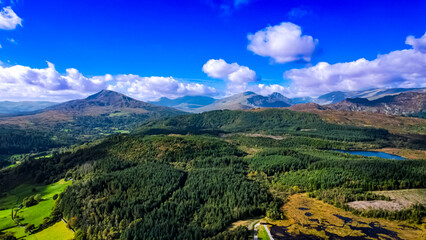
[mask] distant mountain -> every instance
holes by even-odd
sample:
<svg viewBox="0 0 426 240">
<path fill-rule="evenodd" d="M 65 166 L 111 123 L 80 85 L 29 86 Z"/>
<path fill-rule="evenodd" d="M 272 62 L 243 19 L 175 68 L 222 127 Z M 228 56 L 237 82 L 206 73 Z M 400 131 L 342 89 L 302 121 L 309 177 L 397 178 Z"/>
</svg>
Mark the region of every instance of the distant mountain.
<svg viewBox="0 0 426 240">
<path fill-rule="evenodd" d="M 299 97 L 295 98 L 291 98 L 291 103 L 292 105 L 296 104 L 300 104 L 309 103 L 315 102 L 315 99 L 310 97 Z"/>
<path fill-rule="evenodd" d="M 119 112 L 129 114 L 133 113 L 142 114 L 156 113 L 158 114 L 163 113 L 167 115 L 181 112 L 171 108 L 160 106 L 137 100 L 116 92 L 108 90 L 103 90 L 84 99 L 74 100 L 59 104 L 43 109 L 43 112 L 55 111 L 63 114 L 77 116 L 94 116 L 111 113 L 117 113 Z"/>
<path fill-rule="evenodd" d="M 53 105 L 57 104 L 59 104 L 55 102 L 43 101 L 25 101 L 19 102 L 7 101 L 4 101 L 0 102 L 0 113 L 5 114 L 17 114 L 26 112 L 30 112 L 40 110 Z"/>
<path fill-rule="evenodd" d="M 393 88 L 389 89 L 373 89 L 361 91 L 353 91 L 345 92 L 337 91 L 328 93 L 318 97 L 318 98 L 311 100 L 314 102 L 323 105 L 337 103 L 342 101 L 348 98 L 365 98 L 369 100 L 373 100 L 381 98 L 387 96 L 395 95 L 404 92 L 426 92 L 426 88 Z"/>
<path fill-rule="evenodd" d="M 157 105 L 137 100 L 116 92 L 107 90 L 103 90 L 84 99 L 74 100 L 51 106 L 41 110 L 26 115 L 10 117 L 1 116 L 0 126 L 8 129 L 13 128 L 17 128 L 25 130 L 40 131 L 51 137 L 51 138 L 69 142 L 69 139 L 79 140 L 92 139 L 107 134 L 130 131 L 136 126 L 146 121 L 166 117 L 184 114 L 185 113 L 176 109 Z"/>
<path fill-rule="evenodd" d="M 365 98 L 348 98 L 338 103 L 326 105 L 325 107 L 329 109 L 344 111 L 366 112 L 381 113 L 392 115 L 403 115 L 424 116 L 426 113 L 426 92 L 423 93 L 419 92 L 404 92 L 397 95 L 392 95 L 373 100 L 369 100 Z"/>
<path fill-rule="evenodd" d="M 221 99 L 215 100 L 212 104 L 202 107 L 195 109 L 196 112 L 202 112 L 216 110 L 222 110 L 226 109 L 231 110 L 240 110 L 256 108 L 268 108 L 283 107 L 287 107 L 291 105 L 291 100 L 285 97 L 279 93 L 274 93 L 268 96 L 259 95 L 253 92 L 242 92 L 244 93 L 237 94 Z"/>
<path fill-rule="evenodd" d="M 212 104 L 215 100 L 216 99 L 210 97 L 204 96 L 185 96 L 178 98 L 174 99 L 170 99 L 165 97 L 160 98 L 158 101 L 154 101 L 150 102 L 150 103 L 161 106 L 172 107 L 182 111 L 191 112 L 198 108 Z"/>
</svg>

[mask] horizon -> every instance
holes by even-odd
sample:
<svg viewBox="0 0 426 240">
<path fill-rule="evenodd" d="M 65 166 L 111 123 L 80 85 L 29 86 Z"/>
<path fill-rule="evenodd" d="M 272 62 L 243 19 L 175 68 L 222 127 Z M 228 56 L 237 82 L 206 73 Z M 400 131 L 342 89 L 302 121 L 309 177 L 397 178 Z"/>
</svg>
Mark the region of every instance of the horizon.
<svg viewBox="0 0 426 240">
<path fill-rule="evenodd" d="M 285 97 L 288 97 L 279 92 L 274 92 L 267 94 L 263 95 L 252 91 L 243 91 L 245 92 L 236 93 L 229 96 L 218 97 L 214 97 L 203 95 L 186 95 L 173 98 L 169 98 L 165 96 L 159 98 L 154 100 L 148 100 L 144 102 L 146 102 L 156 104 L 154 103 L 159 102 L 163 99 L 173 100 L 180 99 L 187 97 L 208 97 L 216 100 L 220 100 L 226 98 L 246 93 L 251 93 L 262 96 L 266 97 L 275 94 L 280 94 Z M 100 91 L 92 93 L 84 97 L 80 98 L 71 99 L 63 101 L 49 101 L 45 100 L 37 101 L 36 100 L 32 101 L 17 101 L 3 100 L 5 101 L 0 100 L 0 102 L 11 102 L 15 103 L 34 102 L 50 102 L 59 104 L 70 101 L 77 100 L 83 100 L 104 91 L 109 91 L 117 93 L 134 99 L 140 101 L 145 101 L 140 99 L 139 99 L 118 91 L 106 89 L 105 89 L 100 90 Z M 397 89 L 395 88 L 373 88 L 369 89 L 362 90 L 359 92 L 364 92 L 376 90 L 380 90 Z M 306 98 L 317 99 L 321 96 L 339 92 L 344 93 L 346 92 L 338 91 L 332 91 L 334 92 L 329 92 L 317 97 L 311 97 L 307 96 Z M 423 88 L 398 88 L 401 89 L 425 89 Z M 308 103 L 314 103 L 316 102 L 310 101 L 305 102 Z M 296 98 L 288 98 L 291 99 L 296 99 L 299 97 L 294 97 Z"/>
<path fill-rule="evenodd" d="M 426 9 L 425 1 L 414 1 L 409 4 L 398 1 L 386 1 L 386 9 L 381 6 L 385 1 L 368 2 L 330 1 L 326 2 L 306 1 L 291 3 L 275 0 L 268 1 L 254 0 L 216 1 L 185 1 L 131 2 L 119 5 L 116 1 L 99 2 L 95 1 L 70 3 L 41 1 L 35 2 L 13 1 L 0 1 L 0 101 L 43 101 L 62 102 L 75 99 L 82 99 L 103 89 L 113 90 L 142 101 L 154 101 L 164 97 L 171 99 L 187 96 L 207 96 L 217 99 L 248 91 L 265 96 L 277 92 L 287 97 L 315 97 L 335 91 L 360 91 L 377 88 L 426 88 L 426 17 L 422 10 Z"/>
</svg>

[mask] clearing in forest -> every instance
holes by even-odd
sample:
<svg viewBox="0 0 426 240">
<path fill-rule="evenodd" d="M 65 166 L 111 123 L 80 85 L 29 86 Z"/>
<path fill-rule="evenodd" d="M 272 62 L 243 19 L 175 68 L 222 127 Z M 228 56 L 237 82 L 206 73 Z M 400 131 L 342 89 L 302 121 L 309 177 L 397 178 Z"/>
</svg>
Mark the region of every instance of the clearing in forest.
<svg viewBox="0 0 426 240">
<path fill-rule="evenodd" d="M 348 203 L 349 206 L 356 209 L 382 209 L 392 211 L 398 210 L 402 210 L 408 208 L 414 204 L 421 204 L 426 206 L 426 189 L 406 189 L 402 190 L 378 191 L 373 192 L 378 195 L 383 195 L 391 198 L 391 201 L 376 200 L 364 201 L 356 201 Z"/>
</svg>

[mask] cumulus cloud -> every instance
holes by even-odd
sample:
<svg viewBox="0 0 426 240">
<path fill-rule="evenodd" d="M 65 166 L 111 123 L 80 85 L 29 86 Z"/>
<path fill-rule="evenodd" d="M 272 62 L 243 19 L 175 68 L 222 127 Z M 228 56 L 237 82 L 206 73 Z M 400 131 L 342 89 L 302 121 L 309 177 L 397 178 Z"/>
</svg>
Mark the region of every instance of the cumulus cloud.
<svg viewBox="0 0 426 240">
<path fill-rule="evenodd" d="M 207 87 L 201 84 L 191 83 L 185 84 L 171 77 L 143 77 L 136 75 L 119 75 L 113 76 L 109 74 L 98 76 L 86 77 L 76 69 L 72 68 L 67 69 L 65 74 L 59 73 L 55 68 L 54 64 L 47 62 L 48 67 L 43 69 L 37 69 L 19 65 L 11 66 L 0 66 L 0 100 L 11 100 L 15 101 L 32 100 L 38 100 L 42 99 L 46 100 L 59 101 L 85 97 L 95 92 L 105 89 L 117 90 L 123 93 L 141 100 L 153 100 L 163 96 L 172 97 L 178 97 L 186 95 L 212 95 L 217 91 L 213 88 Z"/>
<path fill-rule="evenodd" d="M 128 94 L 130 96 L 143 100 L 154 100 L 162 97 L 175 98 L 190 95 L 216 95 L 216 89 L 197 83 L 184 83 L 179 81 L 172 77 L 160 77 L 156 76 L 148 77 L 143 77 L 136 75 L 128 74 L 130 75 L 118 75 L 114 77 L 116 81 L 116 85 L 109 85 L 108 89 L 117 91 Z"/>
<path fill-rule="evenodd" d="M 363 58 L 352 62 L 330 64 L 325 62 L 321 62 L 314 66 L 307 68 L 290 70 L 284 73 L 284 78 L 292 80 L 291 89 L 292 95 L 299 96 L 316 96 L 333 91 L 349 91 L 362 90 L 372 88 L 384 88 L 401 87 L 405 88 L 420 87 L 426 87 L 426 53 L 423 49 L 425 36 L 418 39 L 411 37 L 407 37 L 407 44 L 412 45 L 413 49 L 400 50 L 391 52 L 388 54 L 380 55 L 375 59 L 370 61 Z"/>
<path fill-rule="evenodd" d="M 249 68 L 245 66 L 241 66 L 237 63 L 228 63 L 222 59 L 211 59 L 205 63 L 202 69 L 209 77 L 221 79 L 225 81 L 227 85 L 227 90 L 228 94 L 237 93 L 243 92 L 243 91 L 247 90 L 247 86 L 249 82 L 255 82 L 259 80 L 259 78 L 254 71 Z"/>
<path fill-rule="evenodd" d="M 278 84 L 269 84 L 271 85 L 265 84 L 258 84 L 249 87 L 249 90 L 257 93 L 258 94 L 266 96 L 276 92 L 280 93 L 284 95 L 288 95 L 289 93 L 289 88 Z"/>
<path fill-rule="evenodd" d="M 269 26 L 253 34 L 249 34 L 248 37 L 249 43 L 247 49 L 258 55 L 271 58 L 278 63 L 286 63 L 301 60 L 309 62 L 319 40 L 313 38 L 312 36 L 304 35 L 302 37 L 302 30 L 299 26 L 290 22 L 282 22 L 281 24 L 274 26 Z"/>
<path fill-rule="evenodd" d="M 411 45 L 414 49 L 423 53 L 426 53 L 426 32 L 421 38 L 417 39 L 413 36 L 409 36 L 406 38 L 406 42 L 404 42 L 408 45 Z"/>
<path fill-rule="evenodd" d="M 9 5 L 8 7 L 4 7 L 0 12 L 0 29 L 7 30 L 11 30 L 15 29 L 18 25 L 22 26 L 22 19 L 19 17 L 17 15 L 12 9 Z"/>
</svg>

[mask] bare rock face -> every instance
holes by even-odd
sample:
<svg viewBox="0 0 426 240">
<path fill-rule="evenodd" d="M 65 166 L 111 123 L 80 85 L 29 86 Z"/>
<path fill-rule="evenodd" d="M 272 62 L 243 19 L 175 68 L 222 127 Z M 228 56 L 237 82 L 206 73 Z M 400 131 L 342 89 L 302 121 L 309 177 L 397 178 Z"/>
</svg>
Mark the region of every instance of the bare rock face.
<svg viewBox="0 0 426 240">
<path fill-rule="evenodd" d="M 337 103 L 324 106 L 329 109 L 347 111 L 365 112 L 382 113 L 390 115 L 401 115 L 424 114 L 426 111 L 426 93 L 410 92 L 406 92 L 400 94 L 391 96 L 387 96 L 374 100 L 370 100 L 363 98 L 349 98 Z"/>
</svg>

